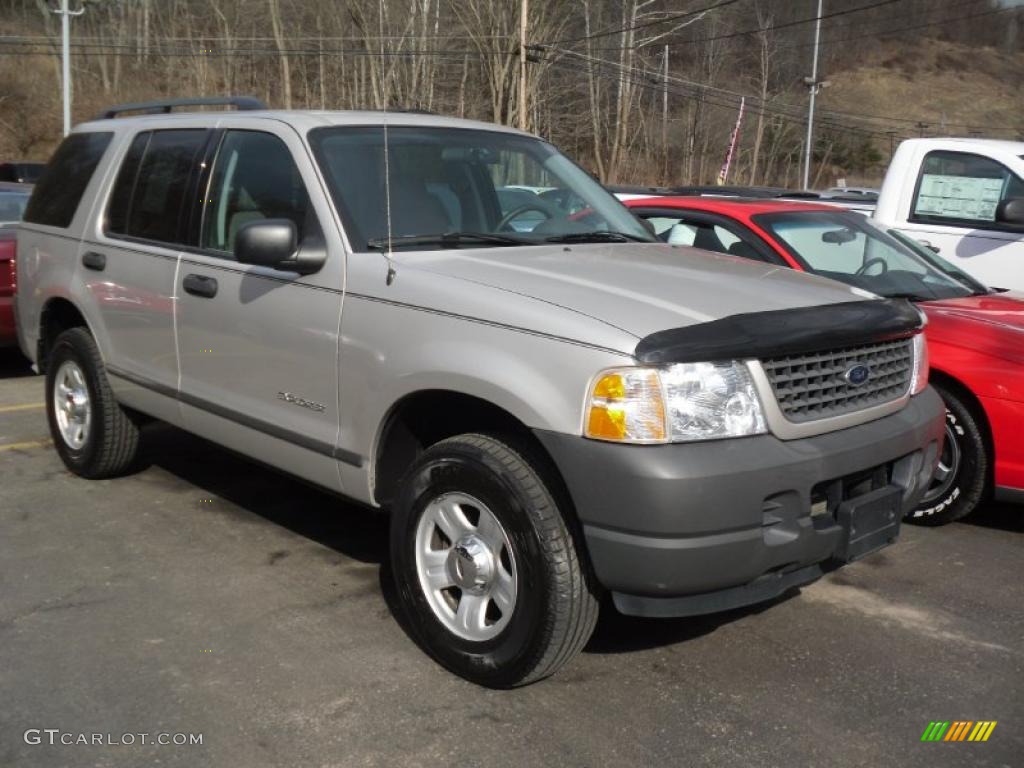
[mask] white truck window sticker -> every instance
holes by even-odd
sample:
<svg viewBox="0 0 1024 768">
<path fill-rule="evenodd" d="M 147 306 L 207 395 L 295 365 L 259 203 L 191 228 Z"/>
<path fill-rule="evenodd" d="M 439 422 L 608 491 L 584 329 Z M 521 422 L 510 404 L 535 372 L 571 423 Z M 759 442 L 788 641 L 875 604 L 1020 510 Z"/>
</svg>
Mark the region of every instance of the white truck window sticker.
<svg viewBox="0 0 1024 768">
<path fill-rule="evenodd" d="M 963 176 L 931 174 L 926 173 L 922 175 L 919 192 L 915 204 L 914 214 L 962 219 L 994 221 L 997 206 L 1000 200 L 1004 180 L 1000 178 L 983 178 Z"/>
</svg>

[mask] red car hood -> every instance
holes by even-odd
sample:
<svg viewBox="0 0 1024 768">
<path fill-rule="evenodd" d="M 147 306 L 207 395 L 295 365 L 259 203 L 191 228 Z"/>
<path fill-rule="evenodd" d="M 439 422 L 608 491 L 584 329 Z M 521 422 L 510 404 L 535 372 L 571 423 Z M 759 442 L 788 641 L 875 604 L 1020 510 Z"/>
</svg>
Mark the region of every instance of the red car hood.
<svg viewBox="0 0 1024 768">
<path fill-rule="evenodd" d="M 1024 364 L 1024 294 L 1009 292 L 1005 293 L 923 302 L 919 304 L 929 318 L 927 333 L 929 338 L 935 341 L 974 349 L 980 352 Z"/>
</svg>

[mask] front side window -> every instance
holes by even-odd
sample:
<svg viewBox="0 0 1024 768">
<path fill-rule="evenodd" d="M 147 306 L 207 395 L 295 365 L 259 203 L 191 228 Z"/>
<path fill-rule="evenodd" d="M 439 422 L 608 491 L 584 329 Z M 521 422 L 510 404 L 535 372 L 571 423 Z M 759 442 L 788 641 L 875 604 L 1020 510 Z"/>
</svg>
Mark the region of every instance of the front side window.
<svg viewBox="0 0 1024 768">
<path fill-rule="evenodd" d="M 427 250 L 443 247 L 476 247 L 585 241 L 654 241 L 641 223 L 597 181 L 544 141 L 507 132 L 408 126 L 314 128 L 309 137 L 355 251 L 392 248 Z"/>
<path fill-rule="evenodd" d="M 932 151 L 925 156 L 912 208 L 912 221 L 995 228 L 996 209 L 1000 202 L 1009 198 L 1024 197 L 1024 182 L 1015 174 L 997 161 L 974 154 L 948 151 Z"/>
<path fill-rule="evenodd" d="M 107 231 L 114 234 L 171 244 L 180 244 L 187 241 L 187 217 L 193 201 L 188 191 L 207 137 L 206 129 L 153 130 L 136 137 L 122 162 L 107 211 Z"/>
<path fill-rule="evenodd" d="M 288 219 L 294 222 L 301 242 L 313 214 L 307 193 L 289 149 L 281 139 L 271 134 L 257 131 L 233 130 L 226 132 L 216 156 L 204 213 L 201 238 L 201 247 L 227 253 L 233 252 L 235 239 L 239 230 L 244 224 L 265 219 Z"/>
<path fill-rule="evenodd" d="M 753 219 L 795 258 L 807 271 L 843 282 L 883 296 L 925 300 L 966 296 L 975 292 L 975 286 L 966 284 L 932 265 L 913 250 L 862 216 L 842 211 L 801 211 L 755 215 Z"/>
<path fill-rule="evenodd" d="M 111 132 L 73 133 L 65 139 L 50 160 L 34 189 L 33 194 L 25 211 L 24 220 L 31 223 L 60 227 L 69 227 L 87 186 L 113 136 Z"/>
</svg>

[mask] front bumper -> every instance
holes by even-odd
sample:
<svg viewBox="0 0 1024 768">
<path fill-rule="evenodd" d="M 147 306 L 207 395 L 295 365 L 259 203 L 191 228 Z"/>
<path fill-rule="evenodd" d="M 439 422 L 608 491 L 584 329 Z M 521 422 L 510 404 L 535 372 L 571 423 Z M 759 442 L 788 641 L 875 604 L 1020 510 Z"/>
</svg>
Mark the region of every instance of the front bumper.
<svg viewBox="0 0 1024 768">
<path fill-rule="evenodd" d="M 835 559 L 845 545 L 847 534 L 837 516 L 837 504 L 866 490 L 897 486 L 903 513 L 914 507 L 932 475 L 944 434 L 944 407 L 931 387 L 895 414 L 855 427 L 803 439 L 783 441 L 771 435 L 715 441 L 652 446 L 628 446 L 544 431 L 535 433 L 559 466 L 581 522 L 589 555 L 598 579 L 611 592 L 620 611 L 641 615 L 687 615 L 725 609 L 770 598 L 788 588 L 810 581 L 842 562 Z"/>
</svg>

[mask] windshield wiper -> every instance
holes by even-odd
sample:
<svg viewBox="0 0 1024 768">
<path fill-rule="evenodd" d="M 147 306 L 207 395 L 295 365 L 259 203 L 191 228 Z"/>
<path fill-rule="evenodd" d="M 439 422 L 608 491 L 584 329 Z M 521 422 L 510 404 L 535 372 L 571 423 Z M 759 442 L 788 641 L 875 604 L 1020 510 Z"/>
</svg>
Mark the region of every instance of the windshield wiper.
<svg viewBox="0 0 1024 768">
<path fill-rule="evenodd" d="M 909 292 L 886 292 L 883 296 L 890 299 L 906 299 L 914 302 L 923 301 L 931 301 L 938 299 L 935 297 L 925 296 L 917 293 Z"/>
<path fill-rule="evenodd" d="M 467 231 L 432 234 L 399 236 L 390 238 L 386 237 L 371 238 L 367 243 L 369 248 L 383 250 L 389 247 L 397 247 L 419 245 L 436 245 L 452 248 L 464 245 L 483 245 L 512 246 L 529 244 L 533 241 L 522 238 L 506 235 Z"/>
<path fill-rule="evenodd" d="M 546 242 L 553 243 L 620 242 L 639 242 L 650 243 L 655 241 L 648 238 L 616 231 L 603 230 L 588 232 L 577 232 L 551 236 L 544 238 Z"/>
</svg>

